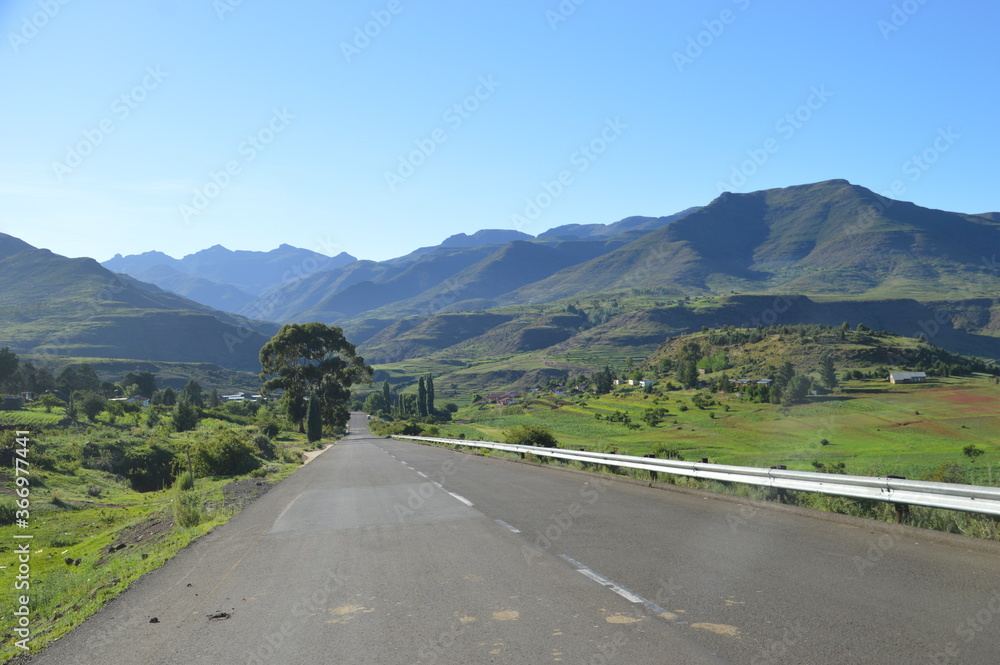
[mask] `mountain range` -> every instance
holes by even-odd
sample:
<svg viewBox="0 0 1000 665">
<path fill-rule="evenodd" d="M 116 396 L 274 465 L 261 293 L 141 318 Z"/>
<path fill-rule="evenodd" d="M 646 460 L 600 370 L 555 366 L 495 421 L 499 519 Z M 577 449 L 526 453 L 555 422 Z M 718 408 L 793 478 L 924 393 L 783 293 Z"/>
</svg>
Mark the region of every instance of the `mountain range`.
<svg viewBox="0 0 1000 665">
<path fill-rule="evenodd" d="M 292 322 L 317 321 L 341 326 L 370 362 L 388 365 L 401 378 L 416 359 L 462 380 L 476 368 L 494 377 L 476 384 L 507 385 L 545 371 L 583 367 L 615 357 L 646 355 L 668 336 L 719 325 L 851 321 L 912 336 L 922 334 L 955 350 L 1000 359 L 1000 271 L 995 256 L 1000 243 L 1000 213 L 968 214 L 934 210 L 887 198 L 841 179 L 743 194 L 725 193 L 707 205 L 664 217 L 629 217 L 610 224 L 574 224 L 553 228 L 535 237 L 513 230 L 490 229 L 456 235 L 389 261 L 360 260 L 343 253 L 333 257 L 285 245 L 269 252 L 232 251 L 219 245 L 176 260 L 159 252 L 114 257 L 101 266 L 88 259 L 67 259 L 32 248 L 10 236 L 0 237 L 0 269 L 14 261 L 2 303 L 32 303 L 32 292 L 27 265 L 48 266 L 65 278 L 57 293 L 65 293 L 62 321 L 29 316 L 23 323 L 0 323 L 0 334 L 23 348 L 45 349 L 39 330 L 81 330 L 73 339 L 81 353 L 139 354 L 131 335 L 136 320 L 157 315 L 209 317 L 213 326 L 245 326 L 253 331 L 238 362 L 247 368 L 274 325 L 246 321 Z M 109 333 L 85 335 L 94 325 L 93 314 L 77 327 L 65 307 L 95 299 L 96 283 L 116 281 L 125 287 L 100 309 L 119 307 L 117 323 L 130 333 L 109 344 Z M 217 352 L 184 347 L 179 354 L 219 357 Z"/>
</svg>

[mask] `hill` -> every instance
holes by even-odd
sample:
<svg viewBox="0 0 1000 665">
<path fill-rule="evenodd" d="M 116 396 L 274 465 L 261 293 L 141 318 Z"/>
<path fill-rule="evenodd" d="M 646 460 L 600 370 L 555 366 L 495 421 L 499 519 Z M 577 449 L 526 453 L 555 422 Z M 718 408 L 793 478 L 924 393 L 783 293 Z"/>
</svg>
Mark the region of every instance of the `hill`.
<svg viewBox="0 0 1000 665">
<path fill-rule="evenodd" d="M 887 199 L 842 179 L 812 184 L 743 194 L 724 193 L 709 205 L 612 252 L 505 295 L 501 303 L 537 302 L 638 288 L 653 289 L 671 295 L 769 292 L 810 294 L 835 294 L 874 298 L 912 297 L 920 299 L 992 296 L 1000 291 L 1000 274 L 995 270 L 983 271 L 984 248 L 1000 246 L 1000 223 L 988 217 L 925 209 L 911 203 Z"/>
<path fill-rule="evenodd" d="M 148 284 L 111 272 L 91 258 L 70 259 L 30 245 L 8 235 L 0 234 L 0 280 L 5 285 L 0 297 L 0 308 L 6 313 L 0 322 L 0 339 L 17 353 L 67 356 L 214 363 L 226 368 L 252 371 L 259 368 L 257 353 L 278 327 L 273 324 L 257 322 L 218 311 Z"/>
</svg>

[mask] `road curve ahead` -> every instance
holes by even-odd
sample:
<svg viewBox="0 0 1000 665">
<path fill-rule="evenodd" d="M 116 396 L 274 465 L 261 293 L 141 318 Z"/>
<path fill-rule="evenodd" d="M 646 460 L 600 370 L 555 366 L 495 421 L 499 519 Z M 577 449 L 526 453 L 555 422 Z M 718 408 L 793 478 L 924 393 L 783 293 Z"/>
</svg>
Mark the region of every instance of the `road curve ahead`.
<svg viewBox="0 0 1000 665">
<path fill-rule="evenodd" d="M 354 415 L 350 435 L 226 523 L 179 554 L 31 661 L 32 665 L 287 664 L 339 663 L 406 664 L 672 663 L 697 665 L 726 662 L 713 656 L 712 644 L 697 644 L 680 615 L 620 585 L 577 560 L 534 546 L 508 522 L 501 522 L 450 486 L 470 468 L 482 465 L 469 479 L 501 471 L 500 483 L 512 472 L 546 473 L 573 486 L 575 504 L 560 521 L 568 531 L 609 490 L 595 480 L 370 437 L 364 416 Z M 402 450 L 420 452 L 422 470 L 395 452 Z M 533 506 L 538 515 L 554 514 L 552 503 Z M 489 491 L 503 493 L 513 488 L 500 486 Z"/>
</svg>

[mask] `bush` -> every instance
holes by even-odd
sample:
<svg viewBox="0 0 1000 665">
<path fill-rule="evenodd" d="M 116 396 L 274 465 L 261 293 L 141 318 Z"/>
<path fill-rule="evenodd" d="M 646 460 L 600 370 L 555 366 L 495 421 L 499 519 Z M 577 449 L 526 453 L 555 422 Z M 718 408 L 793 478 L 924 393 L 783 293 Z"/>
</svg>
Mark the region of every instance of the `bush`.
<svg viewBox="0 0 1000 665">
<path fill-rule="evenodd" d="M 114 470 L 125 476 L 130 482 L 134 490 L 141 492 L 156 491 L 170 485 L 173 480 L 175 461 L 174 451 L 156 443 L 152 443 L 132 447 L 125 450 L 119 466 Z"/>
<path fill-rule="evenodd" d="M 675 445 L 660 444 L 654 449 L 653 453 L 656 458 L 674 460 L 683 460 L 683 456 L 679 450 Z"/>
<path fill-rule="evenodd" d="M 193 489 L 195 482 L 193 474 L 191 471 L 185 471 L 179 475 L 175 483 L 174 487 L 182 491 L 188 491 Z"/>
<path fill-rule="evenodd" d="M 957 463 L 953 461 L 944 461 L 936 469 L 929 471 L 922 476 L 921 480 L 950 483 L 966 483 L 966 474 L 962 467 Z"/>
<path fill-rule="evenodd" d="M 259 455 L 269 460 L 275 459 L 276 453 L 274 445 L 269 437 L 262 432 L 260 432 L 253 437 L 252 442 L 253 446 L 257 449 Z"/>
<path fill-rule="evenodd" d="M 202 520 L 204 516 L 195 493 L 175 491 L 173 498 L 173 508 L 175 525 L 185 528 L 197 526 Z"/>
<path fill-rule="evenodd" d="M 526 445 L 550 448 L 554 448 L 558 447 L 558 443 L 551 431 L 544 427 L 535 425 L 521 425 L 504 431 L 504 442 L 516 445 Z"/>
<path fill-rule="evenodd" d="M 280 428 L 276 420 L 269 415 L 262 418 L 258 421 L 258 425 L 262 434 L 270 439 L 274 438 L 280 433 Z"/>
<path fill-rule="evenodd" d="M 195 466 L 201 471 L 209 475 L 215 475 L 224 476 L 245 474 L 259 467 L 262 463 L 255 456 L 255 449 L 247 439 L 245 435 L 235 430 L 226 428 L 219 431 L 214 435 L 197 443 L 194 453 Z"/>
<path fill-rule="evenodd" d="M 458 405 L 452 402 L 449 402 L 444 405 L 445 410 L 451 413 L 456 413 L 459 409 Z"/>
<path fill-rule="evenodd" d="M 0 526 L 10 525 L 14 523 L 17 509 L 14 500 L 9 498 L 2 498 L 0 501 Z"/>
</svg>

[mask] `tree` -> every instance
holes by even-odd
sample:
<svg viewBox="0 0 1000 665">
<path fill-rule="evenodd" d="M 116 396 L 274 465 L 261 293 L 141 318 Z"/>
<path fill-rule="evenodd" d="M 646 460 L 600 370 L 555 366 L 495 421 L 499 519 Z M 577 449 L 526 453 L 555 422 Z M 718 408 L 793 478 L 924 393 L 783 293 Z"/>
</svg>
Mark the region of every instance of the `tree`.
<svg viewBox="0 0 1000 665">
<path fill-rule="evenodd" d="M 795 374 L 791 379 L 785 388 L 782 392 L 781 403 L 787 406 L 803 401 L 810 391 L 812 382 L 810 378 L 804 375 Z"/>
<path fill-rule="evenodd" d="M 592 379 L 595 386 L 595 391 L 598 395 L 608 393 L 612 390 L 614 379 L 614 372 L 607 364 L 604 369 L 593 374 Z"/>
<path fill-rule="evenodd" d="M 296 408 L 308 394 L 315 393 L 321 407 L 322 421 L 333 427 L 343 427 L 349 419 L 350 388 L 355 383 L 370 382 L 372 370 L 356 352 L 355 346 L 346 340 L 341 328 L 314 322 L 303 324 L 286 324 L 260 351 L 262 390 L 283 390 L 290 398 L 285 404 L 290 419 L 301 426 L 302 415 Z"/>
<path fill-rule="evenodd" d="M 306 418 L 307 424 L 306 432 L 307 436 L 307 440 L 311 443 L 318 441 L 322 438 L 323 421 L 322 420 L 322 409 L 319 399 L 315 393 L 309 395 Z"/>
<path fill-rule="evenodd" d="M 197 409 L 188 400 L 180 399 L 176 404 L 173 414 L 173 421 L 174 431 L 181 432 L 192 430 L 196 428 L 200 417 Z"/>
<path fill-rule="evenodd" d="M 372 414 L 381 413 L 385 411 L 384 399 L 381 390 L 368 395 L 362 406 L 363 411 L 368 414 Z"/>
<path fill-rule="evenodd" d="M 126 391 L 126 396 L 139 395 L 149 397 L 156 391 L 156 378 L 151 372 L 145 371 L 137 373 L 127 372 L 122 379 L 121 385 Z"/>
<path fill-rule="evenodd" d="M 13 392 L 19 382 L 19 375 L 18 371 L 20 362 L 18 356 L 6 346 L 0 349 L 0 391 L 6 391 Z"/>
<path fill-rule="evenodd" d="M 425 417 L 428 415 L 427 404 L 427 392 L 425 382 L 423 377 L 420 377 L 418 383 L 418 390 L 417 403 L 418 413 L 420 417 Z"/>
<path fill-rule="evenodd" d="M 76 367 L 76 384 L 75 389 L 98 393 L 101 389 L 101 382 L 93 366 L 88 363 L 82 363 Z"/>
<path fill-rule="evenodd" d="M 197 381 L 190 379 L 180 393 L 180 398 L 185 400 L 197 407 L 204 407 L 204 400 L 203 389 Z"/>
<path fill-rule="evenodd" d="M 53 407 L 65 406 L 65 403 L 61 399 L 50 393 L 44 394 L 36 400 L 36 404 L 44 407 L 46 413 L 50 413 Z"/>
<path fill-rule="evenodd" d="M 974 463 L 978 457 L 982 455 L 985 451 L 976 447 L 973 443 L 963 448 L 963 454 L 969 457 L 970 461 Z"/>
<path fill-rule="evenodd" d="M 383 406 L 384 413 L 388 414 L 390 412 L 392 403 L 391 396 L 391 389 L 388 380 L 384 380 L 381 389 L 382 390 Z"/>
<path fill-rule="evenodd" d="M 105 398 L 93 391 L 78 391 L 73 392 L 71 396 L 71 401 L 76 412 L 81 413 L 86 416 L 90 422 L 95 422 L 97 417 L 107 406 L 107 402 Z"/>
<path fill-rule="evenodd" d="M 221 405 L 221 398 L 218 389 L 214 388 L 210 392 L 208 397 L 207 404 L 210 408 L 215 408 Z"/>
<path fill-rule="evenodd" d="M 170 406 L 174 406 L 177 402 L 177 397 L 175 391 L 169 386 L 162 391 L 161 397 L 161 401 L 163 405 Z"/>
<path fill-rule="evenodd" d="M 427 410 L 429 414 L 434 414 L 435 410 L 434 400 L 435 400 L 433 380 L 433 376 L 428 373 L 425 384 L 427 395 L 426 400 Z"/>
<path fill-rule="evenodd" d="M 692 388 L 697 387 L 699 374 L 696 361 L 686 360 L 678 363 L 676 375 L 677 380 L 686 388 Z"/>
<path fill-rule="evenodd" d="M 833 360 L 830 355 L 824 354 L 820 360 L 820 379 L 822 383 L 827 389 L 832 390 L 836 389 L 838 385 L 838 379 L 835 372 Z"/>
<path fill-rule="evenodd" d="M 76 370 L 74 366 L 71 365 L 64 368 L 59 374 L 56 379 L 56 389 L 65 394 L 69 395 L 76 389 L 77 383 Z"/>
</svg>

